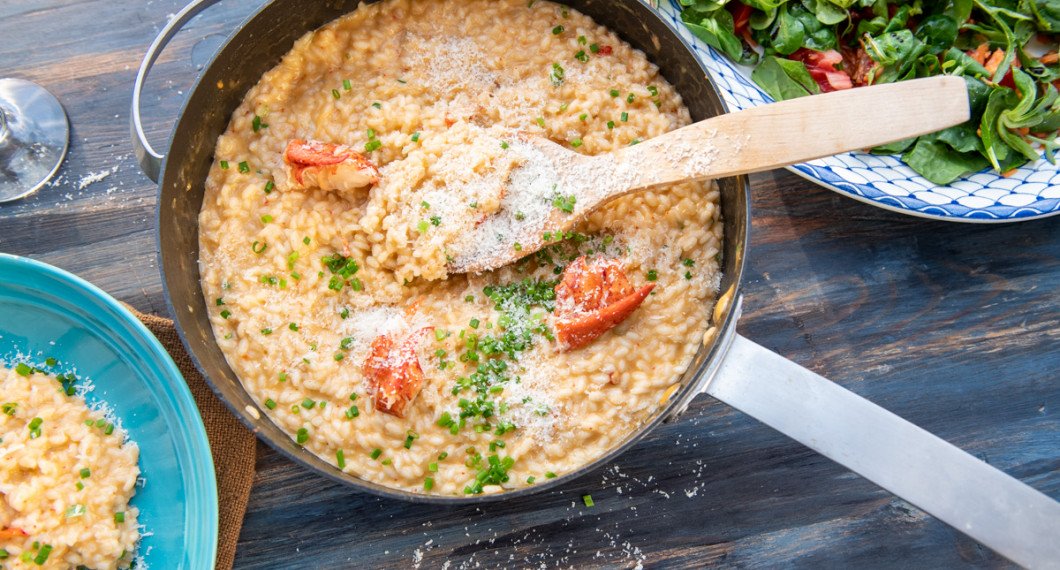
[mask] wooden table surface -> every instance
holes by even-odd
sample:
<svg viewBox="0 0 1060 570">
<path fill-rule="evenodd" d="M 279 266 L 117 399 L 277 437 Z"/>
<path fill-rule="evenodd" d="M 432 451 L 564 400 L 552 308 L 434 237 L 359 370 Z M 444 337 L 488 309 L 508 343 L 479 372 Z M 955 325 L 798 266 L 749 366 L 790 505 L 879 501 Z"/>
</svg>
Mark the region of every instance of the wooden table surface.
<svg viewBox="0 0 1060 570">
<path fill-rule="evenodd" d="M 257 475 L 235 562 L 239 568 L 383 566 L 399 568 L 542 567 L 695 567 L 706 566 L 902 567 L 1007 566 L 999 556 L 861 478 L 711 398 L 698 397 L 679 421 L 664 425 L 613 464 L 550 493 L 485 507 L 457 508 L 407 504 L 356 493 L 304 470 L 259 443 Z M 1060 492 L 1060 217 L 1027 223 L 989 226 L 940 223 L 902 216 L 847 199 L 783 171 L 753 176 L 754 220 L 741 333 L 945 438 L 1056 499 Z M 0 9 L 0 76 L 22 77 L 48 86 L 65 104 L 72 123 L 71 150 L 57 182 L 24 201 L 0 206 L 0 251 L 35 258 L 72 271 L 143 311 L 165 313 L 154 239 L 156 187 L 139 172 L 131 153 L 128 112 L 134 75 L 145 48 L 183 0 L 1 0 Z M 262 0 L 228 1 L 200 17 L 164 54 L 150 81 L 144 112 L 152 139 L 162 147 L 198 67 L 208 61 L 223 39 Z M 590 493 L 596 506 L 584 508 L 580 496 Z"/>
</svg>

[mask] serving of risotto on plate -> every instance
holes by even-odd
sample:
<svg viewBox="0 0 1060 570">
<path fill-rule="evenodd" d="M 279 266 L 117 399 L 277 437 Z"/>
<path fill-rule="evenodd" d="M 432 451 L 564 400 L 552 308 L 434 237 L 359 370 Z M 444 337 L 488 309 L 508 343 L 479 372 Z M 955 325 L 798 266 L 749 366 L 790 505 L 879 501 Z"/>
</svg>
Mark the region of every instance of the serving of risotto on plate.
<svg viewBox="0 0 1060 570">
<path fill-rule="evenodd" d="M 720 279 L 721 224 L 718 191 L 711 183 L 689 183 L 620 198 L 578 221 L 573 230 L 542 236 L 549 246 L 502 269 L 480 274 L 450 273 L 447 247 L 503 206 L 508 177 L 521 163 L 508 141 L 527 136 L 543 136 L 587 155 L 616 150 L 691 123 L 680 97 L 644 55 L 580 13 L 551 2 L 518 0 L 385 0 L 366 5 L 306 36 L 251 89 L 219 139 L 200 216 L 200 270 L 215 336 L 230 365 L 263 412 L 301 446 L 350 474 L 395 489 L 441 495 L 493 493 L 534 485 L 585 465 L 627 439 L 669 399 L 704 338 Z M 572 212 L 574 199 L 558 188 L 536 208 Z"/>
<path fill-rule="evenodd" d="M 9 570 L 23 568 L 90 568 L 100 570 L 130 567 L 140 537 L 137 508 L 130 505 L 140 472 L 138 465 L 139 448 L 98 409 L 90 409 L 74 387 L 76 379 L 72 373 L 53 375 L 23 363 L 11 368 L 0 365 L 0 547 L 0 568 Z"/>
</svg>

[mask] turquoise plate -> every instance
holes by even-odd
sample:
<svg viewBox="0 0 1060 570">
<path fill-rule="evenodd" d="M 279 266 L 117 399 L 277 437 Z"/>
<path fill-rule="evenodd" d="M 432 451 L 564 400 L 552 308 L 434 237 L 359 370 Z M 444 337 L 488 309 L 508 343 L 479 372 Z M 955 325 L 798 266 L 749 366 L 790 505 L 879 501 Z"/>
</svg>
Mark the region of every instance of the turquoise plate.
<svg viewBox="0 0 1060 570">
<path fill-rule="evenodd" d="M 105 402 L 139 446 L 141 474 L 146 483 L 138 490 L 132 502 L 139 510 L 144 534 L 138 553 L 150 568 L 183 568 L 193 570 L 213 568 L 216 553 L 218 525 L 218 500 L 212 457 L 198 409 L 177 367 L 155 337 L 127 310 L 99 288 L 67 272 L 33 260 L 0 254 L 0 360 L 10 365 L 17 360 L 43 366 L 47 356 L 59 360 L 56 372 L 76 371 L 79 378 L 89 378 L 96 388 L 87 395 L 89 403 Z"/>
</svg>

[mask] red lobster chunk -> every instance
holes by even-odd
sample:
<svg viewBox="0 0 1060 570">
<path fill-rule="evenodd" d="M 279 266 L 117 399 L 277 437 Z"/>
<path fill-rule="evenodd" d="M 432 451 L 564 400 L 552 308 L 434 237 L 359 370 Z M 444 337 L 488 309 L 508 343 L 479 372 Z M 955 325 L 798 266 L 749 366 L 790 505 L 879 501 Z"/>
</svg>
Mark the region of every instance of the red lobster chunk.
<svg viewBox="0 0 1060 570">
<path fill-rule="evenodd" d="M 433 330 L 433 327 L 426 327 L 408 335 L 399 346 L 390 334 L 380 335 L 372 341 L 368 355 L 363 365 L 363 370 L 377 410 L 398 417 L 403 417 L 406 410 L 421 390 L 424 382 L 424 375 L 417 356 L 417 349 L 422 339 Z"/>
<path fill-rule="evenodd" d="M 557 336 L 567 351 L 583 347 L 626 319 L 638 308 L 655 286 L 651 283 L 636 290 L 629 282 L 618 261 L 601 258 L 594 258 L 589 260 L 583 255 L 570 264 L 564 271 L 562 280 L 556 287 Z"/>
</svg>

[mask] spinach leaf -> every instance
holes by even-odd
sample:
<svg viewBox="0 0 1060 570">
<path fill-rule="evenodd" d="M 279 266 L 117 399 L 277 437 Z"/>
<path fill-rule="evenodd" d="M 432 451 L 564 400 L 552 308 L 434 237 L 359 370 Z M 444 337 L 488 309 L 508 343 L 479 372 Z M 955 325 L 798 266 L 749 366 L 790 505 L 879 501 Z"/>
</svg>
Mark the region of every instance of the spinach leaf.
<svg viewBox="0 0 1060 570">
<path fill-rule="evenodd" d="M 892 82 L 915 75 L 915 66 L 928 49 L 926 44 L 916 38 L 910 30 L 903 29 L 897 31 L 885 33 L 879 36 L 866 38 L 866 50 L 869 56 L 881 65 L 882 71 L 875 77 L 878 83 Z"/>
<path fill-rule="evenodd" d="M 752 80 L 761 87 L 776 101 L 796 98 L 821 92 L 819 87 L 801 62 L 770 56 L 765 56 L 752 73 Z"/>
<path fill-rule="evenodd" d="M 957 37 L 958 33 L 958 23 L 947 15 L 936 14 L 925 18 L 919 25 L 916 31 L 915 36 L 922 41 L 931 47 L 936 53 L 947 50 L 953 44 Z"/>
<path fill-rule="evenodd" d="M 898 154 L 903 152 L 915 143 L 918 137 L 912 137 L 872 148 L 870 153 L 877 154 Z"/>
<path fill-rule="evenodd" d="M 691 32 L 709 45 L 722 52 L 732 59 L 745 64 L 754 58 L 749 53 L 745 53 L 744 45 L 734 32 L 734 25 L 732 16 L 727 10 L 721 9 L 713 13 L 711 17 L 701 18 L 698 22 L 690 21 L 685 21 L 685 25 Z M 683 17 L 690 12 L 682 12 Z"/>
<path fill-rule="evenodd" d="M 820 23 L 831 26 L 846 21 L 849 17 L 846 10 L 834 4 L 828 0 L 802 0 L 802 4 L 808 11 L 812 12 Z"/>
<path fill-rule="evenodd" d="M 774 39 L 772 47 L 779 53 L 787 56 L 802 47 L 806 33 L 802 22 L 796 17 L 791 14 L 787 6 L 782 6 L 779 11 L 774 29 Z"/>
<path fill-rule="evenodd" d="M 904 154 L 902 158 L 911 168 L 933 183 L 941 185 L 949 184 L 964 174 L 980 170 L 989 166 L 989 162 L 979 154 L 974 152 L 963 153 L 954 151 L 943 144 L 933 140 L 929 137 L 921 137 L 912 150 Z"/>
</svg>

